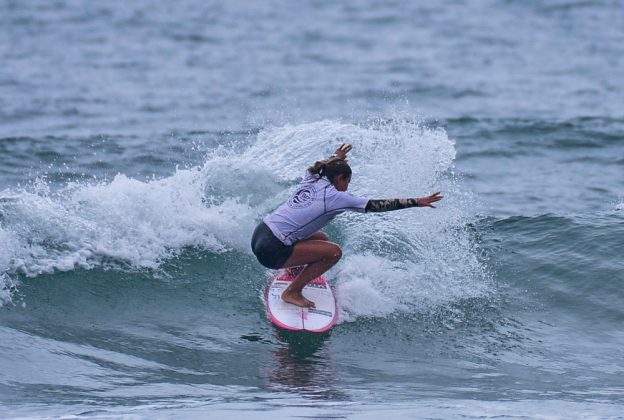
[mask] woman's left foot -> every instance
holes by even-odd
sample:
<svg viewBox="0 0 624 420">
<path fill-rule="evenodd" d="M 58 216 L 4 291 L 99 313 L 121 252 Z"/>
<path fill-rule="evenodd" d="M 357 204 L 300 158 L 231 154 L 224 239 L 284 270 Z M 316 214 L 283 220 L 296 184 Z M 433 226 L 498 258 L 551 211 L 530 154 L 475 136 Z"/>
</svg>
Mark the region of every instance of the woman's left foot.
<svg viewBox="0 0 624 420">
<path fill-rule="evenodd" d="M 303 296 L 301 292 L 292 292 L 287 289 L 282 293 L 282 300 L 288 303 L 290 303 L 300 307 L 307 308 L 315 308 L 315 303 L 307 299 Z"/>
</svg>

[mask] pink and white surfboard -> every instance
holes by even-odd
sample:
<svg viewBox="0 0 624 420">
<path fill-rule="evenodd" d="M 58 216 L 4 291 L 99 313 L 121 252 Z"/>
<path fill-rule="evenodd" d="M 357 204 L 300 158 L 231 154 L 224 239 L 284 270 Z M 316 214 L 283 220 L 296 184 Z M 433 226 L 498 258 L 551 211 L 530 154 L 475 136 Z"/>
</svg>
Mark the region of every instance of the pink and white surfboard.
<svg viewBox="0 0 624 420">
<path fill-rule="evenodd" d="M 318 333 L 326 332 L 336 324 L 337 318 L 337 309 L 336 300 L 330 285 L 323 276 L 319 277 L 308 284 L 302 292 L 305 297 L 316 304 L 316 308 L 303 308 L 284 302 L 281 298 L 282 293 L 297 276 L 286 270 L 279 270 L 267 287 L 265 297 L 268 316 L 272 323 L 281 328 L 294 331 L 306 331 Z"/>
</svg>

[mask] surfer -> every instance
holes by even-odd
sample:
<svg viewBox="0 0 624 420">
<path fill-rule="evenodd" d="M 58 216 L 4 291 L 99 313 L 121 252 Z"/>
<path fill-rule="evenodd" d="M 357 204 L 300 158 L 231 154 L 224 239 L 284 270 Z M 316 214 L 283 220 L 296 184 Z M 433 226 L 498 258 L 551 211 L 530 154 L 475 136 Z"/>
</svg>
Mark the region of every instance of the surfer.
<svg viewBox="0 0 624 420">
<path fill-rule="evenodd" d="M 415 207 L 436 207 L 432 204 L 444 198 L 439 191 L 427 197 L 392 199 L 370 199 L 356 196 L 347 192 L 352 172 L 347 160 L 347 155 L 352 149 L 351 144 L 342 144 L 329 159 L 318 161 L 308 169 L 306 175 L 289 199 L 272 213 L 264 217 L 262 222 L 256 227 L 252 237 L 252 250 L 262 265 L 271 269 L 277 269 L 304 266 L 296 278 L 282 294 L 282 299 L 286 302 L 302 307 L 314 308 L 315 304 L 303 296 L 302 291 L 306 284 L 323 274 L 338 262 L 342 256 L 342 249 L 330 240 L 327 234 L 318 230 L 325 226 L 337 215 L 346 211 L 367 212 L 383 212 Z"/>
</svg>

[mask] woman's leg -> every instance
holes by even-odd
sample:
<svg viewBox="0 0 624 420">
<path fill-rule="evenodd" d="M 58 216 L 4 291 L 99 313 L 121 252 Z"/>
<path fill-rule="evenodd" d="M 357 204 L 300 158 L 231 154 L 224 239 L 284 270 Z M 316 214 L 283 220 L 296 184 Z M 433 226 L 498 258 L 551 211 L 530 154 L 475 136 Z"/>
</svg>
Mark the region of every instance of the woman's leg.
<svg viewBox="0 0 624 420">
<path fill-rule="evenodd" d="M 330 241 L 329 236 L 325 233 L 321 231 L 317 231 L 311 235 L 307 238 L 304 240 L 311 240 Z M 296 276 L 305 268 L 305 264 L 300 266 L 287 266 L 283 267 L 288 269 L 286 270 L 292 275 Z"/>
<path fill-rule="evenodd" d="M 307 239 L 296 243 L 292 254 L 284 265 L 284 268 L 306 265 L 305 267 L 283 293 L 281 298 L 285 301 L 303 307 L 315 307 L 314 303 L 302 296 L 302 290 L 309 282 L 323 274 L 339 261 L 342 255 L 342 250 L 338 245 L 325 240 L 311 239 Z"/>
</svg>

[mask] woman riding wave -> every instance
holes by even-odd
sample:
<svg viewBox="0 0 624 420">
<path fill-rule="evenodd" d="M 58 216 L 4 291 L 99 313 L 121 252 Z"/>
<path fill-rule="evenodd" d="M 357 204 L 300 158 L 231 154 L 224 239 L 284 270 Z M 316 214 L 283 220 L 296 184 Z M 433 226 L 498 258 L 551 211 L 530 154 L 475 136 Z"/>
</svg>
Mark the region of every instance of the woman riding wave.
<svg viewBox="0 0 624 420">
<path fill-rule="evenodd" d="M 347 192 L 351 179 L 352 171 L 346 159 L 348 153 L 353 147 L 349 144 L 342 144 L 329 159 L 318 161 L 308 169 L 306 175 L 289 199 L 272 213 L 265 216 L 254 232 L 252 238 L 252 250 L 262 265 L 271 269 L 277 269 L 304 266 L 296 278 L 282 294 L 282 299 L 286 302 L 302 307 L 314 308 L 316 304 L 302 296 L 302 291 L 306 284 L 323 274 L 338 262 L 342 256 L 342 250 L 338 245 L 330 241 L 328 235 L 318 230 L 325 226 L 337 215 L 346 211 L 367 212 L 380 212 L 397 210 L 412 207 L 435 207 L 432 203 L 439 201 L 444 197 L 438 192 L 426 197 L 416 198 L 385 199 L 370 199 L 356 196 Z"/>
</svg>

